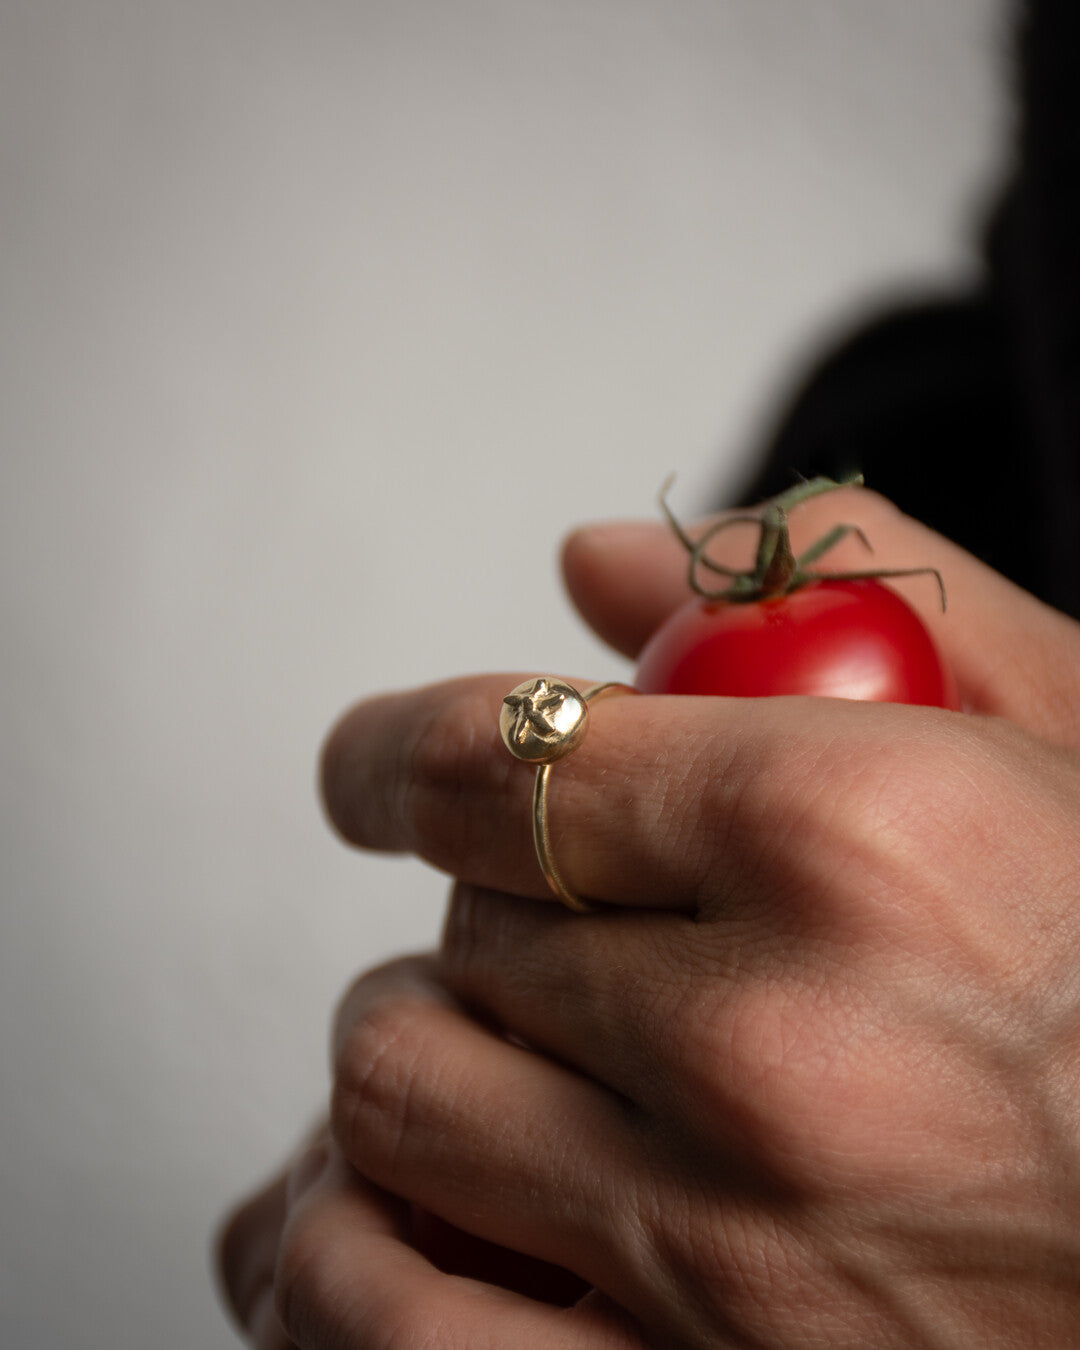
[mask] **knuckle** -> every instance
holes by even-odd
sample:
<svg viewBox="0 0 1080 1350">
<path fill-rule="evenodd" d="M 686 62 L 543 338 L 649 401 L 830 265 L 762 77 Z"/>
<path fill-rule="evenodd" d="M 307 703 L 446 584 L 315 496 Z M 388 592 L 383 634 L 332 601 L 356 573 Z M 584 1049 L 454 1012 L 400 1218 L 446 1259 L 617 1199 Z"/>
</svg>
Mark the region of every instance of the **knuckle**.
<svg viewBox="0 0 1080 1350">
<path fill-rule="evenodd" d="M 331 1133 L 348 1158 L 371 1167 L 377 1159 L 392 1163 L 407 1125 L 408 1105 L 419 1061 L 423 1055 L 426 1037 L 423 1024 L 426 1005 L 414 997 L 400 996 L 385 1000 L 364 1013 L 345 1036 L 337 1054 L 331 1103 Z"/>
<path fill-rule="evenodd" d="M 940 831 L 950 814 L 930 731 L 904 711 L 894 712 L 892 734 L 882 736 L 877 704 L 845 709 L 843 736 L 839 734 L 833 709 L 806 709 L 805 719 L 821 719 L 804 738 L 748 737 L 728 782 L 720 784 L 707 805 L 712 819 L 721 819 L 722 845 L 733 864 L 721 875 L 713 900 L 728 910 L 749 903 L 756 913 L 764 906 L 771 925 L 834 940 L 854 939 L 862 921 L 892 897 L 897 875 L 915 846 L 932 831 Z"/>
<path fill-rule="evenodd" d="M 277 1316 L 291 1342 L 299 1346 L 347 1345 L 354 1350 L 458 1350 L 439 1333 L 442 1321 L 433 1308 L 429 1291 L 422 1291 L 420 1297 L 396 1279 L 379 1279 L 345 1250 L 339 1229 L 331 1224 L 320 1203 L 304 1206 L 290 1221 L 279 1248 L 274 1284 L 274 1302 Z"/>
<path fill-rule="evenodd" d="M 778 979 L 743 979 L 709 1010 L 697 1009 L 694 1019 L 682 1019 L 675 1049 L 681 1078 L 695 1118 L 713 1134 L 719 1133 L 749 1163 L 779 1180 L 803 1185 L 818 1173 L 822 1156 L 829 1153 L 835 1144 L 835 1103 L 851 1098 L 851 1077 L 859 1072 L 843 1045 L 848 1017 L 821 1007 L 815 995 L 785 987 Z"/>
<path fill-rule="evenodd" d="M 696 1041 L 687 1037 L 679 1049 L 695 1101 L 696 1122 L 740 1158 L 748 1173 L 791 1194 L 823 1197 L 862 1186 L 881 1194 L 926 1173 L 945 1136 L 940 1122 L 927 1114 L 921 1091 L 898 1092 L 897 1083 L 917 1080 L 916 1066 L 937 1063 L 925 1046 L 913 1051 L 905 1031 L 880 1022 L 873 991 L 826 981 L 815 986 L 789 979 L 746 982 L 723 1007 L 702 1018 Z M 966 1129 L 971 1116 L 959 1112 L 957 1130 Z"/>
<path fill-rule="evenodd" d="M 249 1197 L 224 1218 L 215 1237 L 214 1259 L 220 1288 L 239 1325 L 246 1327 L 258 1298 L 272 1280 L 273 1260 L 285 1215 L 285 1178 L 280 1176 L 261 1191 Z"/>
<path fill-rule="evenodd" d="M 342 1286 L 342 1274 L 333 1247 L 327 1244 L 321 1228 L 321 1218 L 318 1208 L 314 1206 L 296 1215 L 287 1227 L 279 1248 L 274 1281 L 274 1300 L 276 1313 L 288 1336 L 299 1345 L 310 1343 L 313 1329 L 317 1327 L 323 1331 L 342 1322 L 344 1315 L 344 1296 L 347 1291 Z"/>
</svg>

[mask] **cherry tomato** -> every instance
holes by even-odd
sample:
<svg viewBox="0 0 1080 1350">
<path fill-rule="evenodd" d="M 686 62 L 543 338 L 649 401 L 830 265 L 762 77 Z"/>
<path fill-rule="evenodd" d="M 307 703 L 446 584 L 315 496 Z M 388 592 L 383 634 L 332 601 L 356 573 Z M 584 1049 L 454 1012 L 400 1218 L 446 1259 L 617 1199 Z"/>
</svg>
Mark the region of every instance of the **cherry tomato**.
<svg viewBox="0 0 1080 1350">
<path fill-rule="evenodd" d="M 874 579 L 818 579 L 779 597 L 742 603 L 694 598 L 674 612 L 655 632 L 641 653 L 635 683 L 642 693 L 748 696 L 811 695 L 937 706 L 956 710 L 960 707 L 956 686 L 930 635 L 915 611 L 895 592 Z"/>
</svg>

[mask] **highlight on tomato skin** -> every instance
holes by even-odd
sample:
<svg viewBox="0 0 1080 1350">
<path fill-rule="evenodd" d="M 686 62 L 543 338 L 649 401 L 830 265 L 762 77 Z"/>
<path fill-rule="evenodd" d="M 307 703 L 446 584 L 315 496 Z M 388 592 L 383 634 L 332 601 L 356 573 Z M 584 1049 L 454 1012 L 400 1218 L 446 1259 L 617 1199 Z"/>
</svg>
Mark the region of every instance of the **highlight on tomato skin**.
<svg viewBox="0 0 1080 1350">
<path fill-rule="evenodd" d="M 821 579 L 775 598 L 742 603 L 693 598 L 674 612 L 651 637 L 640 655 L 634 686 L 642 693 L 743 696 L 809 695 L 925 705 L 960 710 L 957 684 L 920 617 L 897 593 L 875 579 Z"/>
<path fill-rule="evenodd" d="M 855 537 L 869 550 L 872 544 L 858 525 L 840 522 L 796 556 L 791 545 L 787 514 L 810 498 L 863 484 L 861 474 L 842 483 L 823 477 L 801 480 L 753 510 L 728 513 L 691 538 L 667 503 L 670 478 L 659 495 L 660 508 L 688 556 L 688 587 L 695 597 L 673 613 L 650 638 L 640 655 L 635 684 L 642 693 L 743 696 L 806 695 L 933 706 L 960 711 L 957 684 L 920 617 L 901 597 L 882 583 L 881 578 L 923 576 L 935 579 L 943 611 L 946 604 L 945 583 L 938 569 L 927 566 L 825 572 L 816 564 L 846 538 Z M 759 531 L 753 564 L 741 570 L 712 559 L 707 548 L 722 531 L 749 524 Z"/>
</svg>

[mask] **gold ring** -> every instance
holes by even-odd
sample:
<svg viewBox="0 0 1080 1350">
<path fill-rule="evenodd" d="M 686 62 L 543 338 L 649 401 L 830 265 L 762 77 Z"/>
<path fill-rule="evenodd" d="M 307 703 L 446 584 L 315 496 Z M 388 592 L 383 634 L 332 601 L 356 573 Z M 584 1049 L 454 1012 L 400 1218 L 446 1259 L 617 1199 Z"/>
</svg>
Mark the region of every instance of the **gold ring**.
<svg viewBox="0 0 1080 1350">
<path fill-rule="evenodd" d="M 540 867 L 552 891 L 568 908 L 578 913 L 591 913 L 595 907 L 571 891 L 563 878 L 553 856 L 547 817 L 547 787 L 552 764 L 571 753 L 583 742 L 588 726 L 588 705 L 605 697 L 636 693 L 630 686 L 617 682 L 596 683 L 581 693 L 564 681 L 548 676 L 529 680 L 519 685 L 504 698 L 499 721 L 503 742 L 516 758 L 537 766 L 533 797 L 533 838 Z"/>
</svg>

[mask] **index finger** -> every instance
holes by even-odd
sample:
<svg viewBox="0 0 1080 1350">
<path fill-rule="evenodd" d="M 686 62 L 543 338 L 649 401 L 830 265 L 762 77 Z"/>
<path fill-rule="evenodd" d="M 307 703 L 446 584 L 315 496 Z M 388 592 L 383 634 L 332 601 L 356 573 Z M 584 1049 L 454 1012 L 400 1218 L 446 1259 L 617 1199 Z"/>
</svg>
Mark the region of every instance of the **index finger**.
<svg viewBox="0 0 1080 1350">
<path fill-rule="evenodd" d="M 958 772 L 987 772 L 971 719 L 938 709 L 815 698 L 733 699 L 644 695 L 607 702 L 592 716 L 585 744 L 554 766 L 549 786 L 549 825 L 555 856 L 571 891 L 587 899 L 696 912 L 719 903 L 728 909 L 787 882 L 777 876 L 792 837 L 805 836 L 797 851 L 806 865 L 830 819 L 865 817 L 872 833 L 875 814 L 910 797 L 928 800 L 925 777 L 943 791 L 943 758 Z M 351 710 L 332 734 L 324 758 L 324 789 L 329 816 L 348 841 L 369 849 L 412 852 L 462 881 L 527 897 L 551 898 L 533 849 L 531 820 L 534 770 L 512 758 L 497 735 L 500 702 L 516 676 L 479 676 L 373 700 Z"/>
</svg>

